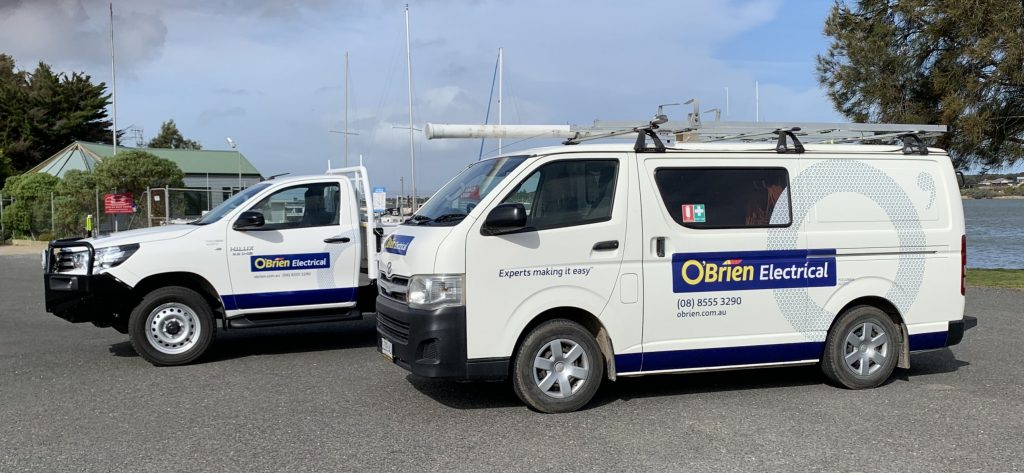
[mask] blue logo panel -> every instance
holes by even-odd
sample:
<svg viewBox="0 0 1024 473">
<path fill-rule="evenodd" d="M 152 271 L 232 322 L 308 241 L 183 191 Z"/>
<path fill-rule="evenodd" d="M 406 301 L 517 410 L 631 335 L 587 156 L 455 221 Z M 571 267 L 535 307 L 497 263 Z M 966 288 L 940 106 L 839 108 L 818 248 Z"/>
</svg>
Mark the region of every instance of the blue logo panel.
<svg viewBox="0 0 1024 473">
<path fill-rule="evenodd" d="M 289 254 L 279 255 L 254 255 L 250 257 L 250 272 L 280 271 L 293 270 L 325 269 L 330 267 L 330 254 L 325 252 L 323 253 Z"/>
<path fill-rule="evenodd" d="M 413 236 L 392 234 L 385 242 L 384 247 L 384 251 L 394 254 L 402 255 L 406 255 L 409 247 L 414 238 Z"/>
<path fill-rule="evenodd" d="M 775 250 L 740 252 L 684 253 L 672 254 L 673 291 L 677 293 L 727 291 L 836 286 L 836 253 L 834 249 L 816 249 L 812 250 Z"/>
</svg>

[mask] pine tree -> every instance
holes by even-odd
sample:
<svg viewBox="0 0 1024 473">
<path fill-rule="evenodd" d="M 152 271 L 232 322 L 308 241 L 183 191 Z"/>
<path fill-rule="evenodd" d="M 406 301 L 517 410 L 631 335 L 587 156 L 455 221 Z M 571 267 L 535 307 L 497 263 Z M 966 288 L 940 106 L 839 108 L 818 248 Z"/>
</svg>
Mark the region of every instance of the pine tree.
<svg viewBox="0 0 1024 473">
<path fill-rule="evenodd" d="M 1014 164 L 1024 158 L 1024 0 L 989 0 L 977 2 L 954 0 L 853 0 L 849 2 L 837 1 L 826 21 L 824 32 L 832 40 L 827 52 L 817 57 L 819 81 L 826 89 L 836 109 L 855 122 L 939 123 L 949 125 L 950 131 L 937 144 L 948 149 L 959 167 L 978 165 L 988 168 Z"/>
</svg>

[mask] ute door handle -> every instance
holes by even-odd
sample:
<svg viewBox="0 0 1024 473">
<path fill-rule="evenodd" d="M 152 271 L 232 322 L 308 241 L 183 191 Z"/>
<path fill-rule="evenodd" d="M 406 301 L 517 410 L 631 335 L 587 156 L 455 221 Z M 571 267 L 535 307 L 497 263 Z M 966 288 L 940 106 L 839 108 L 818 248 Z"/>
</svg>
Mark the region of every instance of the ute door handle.
<svg viewBox="0 0 1024 473">
<path fill-rule="evenodd" d="M 324 243 L 347 243 L 351 241 L 352 240 L 348 237 L 330 237 L 323 240 Z"/>
<path fill-rule="evenodd" d="M 665 257 L 665 237 L 657 237 L 656 240 L 656 253 L 658 257 Z"/>
<path fill-rule="evenodd" d="M 605 251 L 614 250 L 619 248 L 619 241 L 615 240 L 611 240 L 609 241 L 605 241 L 599 242 L 594 244 L 592 248 L 595 251 Z"/>
</svg>

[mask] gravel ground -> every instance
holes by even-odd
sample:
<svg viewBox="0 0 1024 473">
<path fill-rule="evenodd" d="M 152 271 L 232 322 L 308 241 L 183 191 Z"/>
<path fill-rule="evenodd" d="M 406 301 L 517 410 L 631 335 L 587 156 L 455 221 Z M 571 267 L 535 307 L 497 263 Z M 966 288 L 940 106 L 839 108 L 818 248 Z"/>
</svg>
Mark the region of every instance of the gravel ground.
<svg viewBox="0 0 1024 473">
<path fill-rule="evenodd" d="M 0 471 L 423 471 L 451 470 L 484 471 L 788 470 L 795 471 L 1024 471 L 1024 351 L 1016 344 L 1024 338 L 1021 320 L 1024 292 L 973 288 L 968 295 L 968 312 L 981 321 L 958 347 L 914 355 L 911 370 L 898 370 L 892 382 L 871 391 L 848 391 L 826 385 L 815 367 L 649 377 L 608 382 L 587 410 L 561 416 L 533 413 L 518 402 L 508 385 L 501 383 L 451 383 L 415 378 L 384 361 L 374 350 L 374 320 L 288 328 L 222 332 L 202 364 L 171 368 L 155 368 L 136 356 L 123 334 L 85 324 L 71 324 L 45 313 L 37 256 L 0 256 Z"/>
</svg>

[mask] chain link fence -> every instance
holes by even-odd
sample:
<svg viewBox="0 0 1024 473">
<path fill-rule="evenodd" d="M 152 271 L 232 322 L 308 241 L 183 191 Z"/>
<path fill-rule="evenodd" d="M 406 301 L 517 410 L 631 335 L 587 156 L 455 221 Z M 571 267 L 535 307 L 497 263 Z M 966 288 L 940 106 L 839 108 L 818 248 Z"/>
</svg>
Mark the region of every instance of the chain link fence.
<svg viewBox="0 0 1024 473">
<path fill-rule="evenodd" d="M 12 238 L 43 241 L 55 239 L 86 236 L 91 228 L 93 235 L 103 235 L 127 230 L 172 224 L 185 223 L 198 219 L 206 212 L 234 194 L 238 189 L 213 190 L 202 188 L 149 188 L 140 196 L 134 196 L 132 210 L 124 209 L 124 213 L 107 212 L 105 200 L 110 193 L 98 189 L 70 194 L 53 193 L 49 195 L 17 199 L 0 194 L 0 243 Z"/>
</svg>

